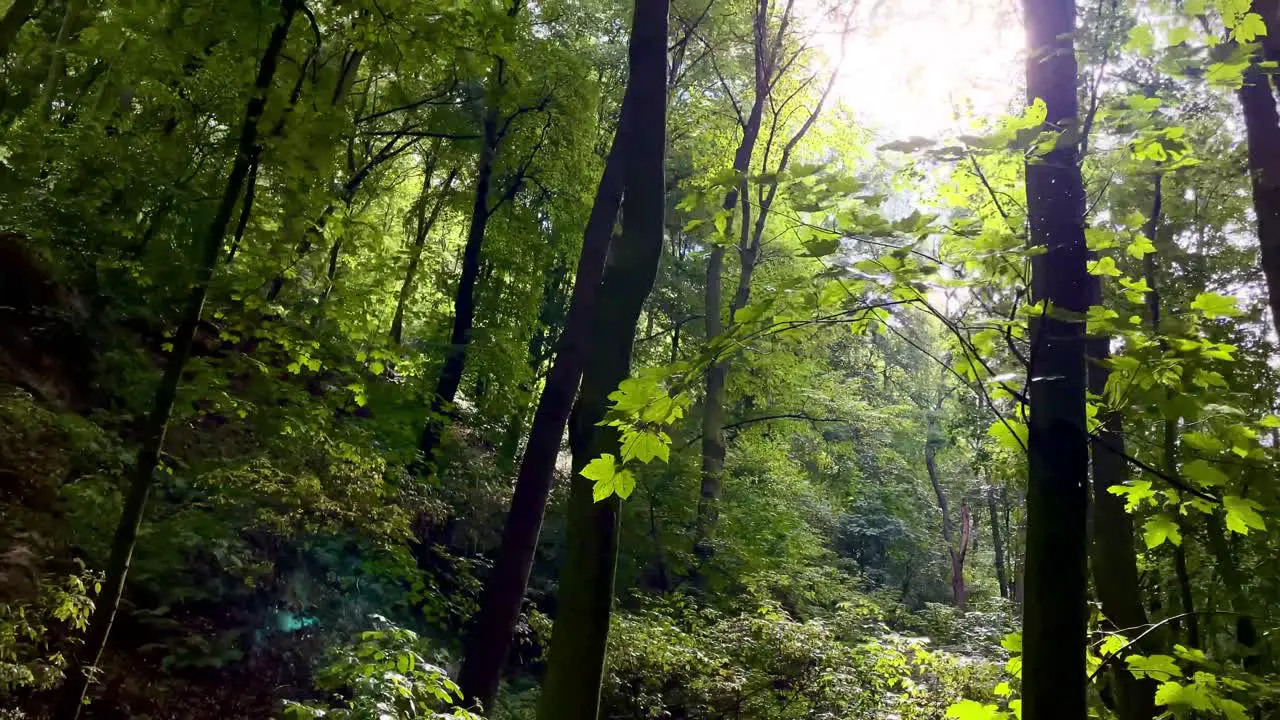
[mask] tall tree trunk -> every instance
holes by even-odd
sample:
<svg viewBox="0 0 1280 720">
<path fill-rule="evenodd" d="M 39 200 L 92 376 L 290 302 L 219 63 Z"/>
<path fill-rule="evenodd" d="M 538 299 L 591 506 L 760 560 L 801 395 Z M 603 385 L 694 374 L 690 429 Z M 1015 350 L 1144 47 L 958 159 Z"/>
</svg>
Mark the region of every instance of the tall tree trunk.
<svg viewBox="0 0 1280 720">
<path fill-rule="evenodd" d="M 719 504 L 726 454 L 724 426 L 726 419 L 728 361 L 715 361 L 706 371 L 702 421 L 701 456 L 701 484 L 693 548 L 699 564 L 694 569 L 694 581 L 700 580 L 704 566 L 714 553 L 714 533 L 719 515 Z M 708 255 L 704 296 L 704 317 L 706 341 L 710 347 L 724 334 L 722 279 L 725 247 L 717 243 Z M 743 128 L 743 136 L 736 151 L 733 166 L 735 172 L 744 175 L 749 172 L 753 153 L 759 133 L 767 91 L 761 82 L 757 82 L 757 94 Z M 738 186 L 734 186 L 725 196 L 720 209 L 729 213 L 726 233 L 732 235 L 733 215 L 739 203 L 740 193 Z"/>
<path fill-rule="evenodd" d="M 429 213 L 426 208 L 434 166 L 434 162 L 424 176 L 414 240 L 404 280 L 400 289 L 390 331 L 391 340 L 398 345 L 402 342 L 404 316 L 409 298 L 412 294 L 426 241 L 448 197 L 450 190 L 458 172 L 457 168 L 452 168 L 439 188 L 438 193 Z"/>
<path fill-rule="evenodd" d="M 597 503 L 593 502 L 593 482 L 579 473 L 589 462 L 605 453 L 619 454 L 617 429 L 597 426 L 610 403 L 608 397 L 628 375 L 637 321 L 656 277 L 664 240 L 666 91 L 668 0 L 636 0 L 630 50 L 629 91 L 634 108 L 625 149 L 622 236 L 608 259 L 599 293 L 607 300 L 596 307 L 591 355 L 585 367 L 570 434 L 574 473 L 570 491 L 566 562 L 561 574 L 558 609 L 551 642 L 548 670 L 537 712 L 538 720 L 597 720 L 617 560 L 619 499 L 616 495 Z"/>
<path fill-rule="evenodd" d="M 42 117 L 48 118 L 52 110 L 53 102 L 66 70 L 66 52 L 82 0 L 67 0 L 59 30 L 56 36 L 48 70 L 46 78 L 42 91 L 40 112 Z"/>
<path fill-rule="evenodd" d="M 1248 151 L 1248 164 L 1261 258 L 1261 265 L 1267 284 L 1274 324 L 1280 332 L 1280 115 L 1277 111 L 1276 95 L 1273 85 L 1280 82 L 1271 78 L 1273 74 L 1260 66 L 1259 61 L 1280 61 L 1280 40 L 1274 31 L 1261 39 L 1263 51 L 1245 73 L 1244 82 L 1238 93 L 1244 116 Z M 1280 4 L 1275 0 L 1254 0 L 1251 10 L 1262 16 L 1268 29 L 1280 28 Z"/>
<path fill-rule="evenodd" d="M 227 253 L 226 263 L 231 264 L 234 260 L 242 240 L 252 213 L 256 194 L 257 175 L 260 164 L 259 154 L 255 152 L 255 156 L 251 163 L 247 176 L 245 194 L 241 206 L 241 211 L 233 234 L 233 238 Z"/>
<path fill-rule="evenodd" d="M 236 153 L 221 201 L 203 243 L 196 279 L 173 339 L 173 346 L 147 420 L 131 481 L 113 543 L 106 573 L 89 626 L 84 646 L 68 669 L 54 717 L 58 720 L 75 720 L 79 714 L 88 684 L 90 668 L 97 665 L 107 641 L 117 611 L 157 466 L 182 373 L 188 358 L 230 219 L 245 182 L 265 105 L 298 3 L 294 0 L 286 0 L 261 59 L 252 95 L 248 103 Z"/>
<path fill-rule="evenodd" d="M 1033 322 L 1030 396 L 1023 658 L 1023 708 L 1025 720 L 1082 720 L 1087 716 L 1085 648 L 1086 641 L 1088 436 L 1085 418 L 1086 363 L 1083 323 L 1046 313 Z M 1081 316 L 1087 311 L 1091 278 L 1086 271 L 1087 250 L 1084 235 L 1085 196 L 1078 162 L 1076 140 L 1068 129 L 1078 127 L 1077 68 L 1074 51 L 1075 7 L 1074 0 L 1023 0 L 1029 58 L 1026 65 L 1028 102 L 1041 98 L 1048 109 L 1044 131 L 1059 132 L 1054 149 L 1026 165 L 1026 194 L 1031 243 L 1047 251 L 1033 259 L 1032 299 Z"/>
<path fill-rule="evenodd" d="M 1177 520 L 1183 540 L 1173 546 L 1174 563 L 1179 592 L 1189 644 L 1197 648 L 1200 644 L 1198 619 L 1195 613 L 1193 593 L 1187 564 L 1186 545 L 1190 539 L 1182 519 L 1178 516 Z M 1162 306 L 1161 285 L 1157 277 L 1156 253 L 1150 253 L 1144 256 L 1144 278 L 1150 290 L 1147 294 L 1147 309 L 1151 332 L 1158 337 L 1159 348 L 1167 350 L 1167 343 L 1161 335 Z M 1166 418 L 1163 424 L 1162 461 L 1166 473 L 1178 475 L 1178 418 Z M 1161 222 L 1163 195 L 1163 175 L 1158 173 L 1154 176 L 1152 211 L 1144 231 L 1153 244 L 1157 243 Z M 1171 390 L 1166 396 L 1171 400 L 1173 395 Z"/>
<path fill-rule="evenodd" d="M 15 0 L 0 19 L 0 59 L 4 58 L 8 53 L 18 34 L 27 21 L 31 19 L 37 3 L 36 0 Z"/>
<path fill-rule="evenodd" d="M 497 85 L 500 81 L 500 71 L 494 71 L 491 81 L 493 85 L 483 119 L 483 140 L 477 162 L 474 196 L 466 244 L 463 251 L 461 272 L 453 303 L 454 315 L 449 347 L 431 401 L 427 418 L 419 442 L 419 457 L 414 469 L 419 474 L 428 474 L 435 470 L 436 452 L 448 420 L 453 414 L 454 403 L 465 369 L 466 355 L 473 329 L 475 309 L 475 290 L 481 267 L 481 253 L 491 212 L 489 206 L 492 178 L 499 141 L 499 110 Z"/>
<path fill-rule="evenodd" d="M 925 446 L 925 459 L 927 472 L 937 500 L 942 519 L 942 536 L 947 547 L 951 570 L 951 582 L 954 606 L 963 611 L 966 601 L 966 591 L 963 570 L 969 537 L 967 509 L 963 514 L 963 526 L 961 530 L 961 543 L 957 547 L 953 521 L 945 492 L 941 484 L 936 464 L 936 451 L 942 441 L 939 432 L 935 415 L 931 412 L 928 422 L 928 431 Z"/>
<path fill-rule="evenodd" d="M 1006 599 L 1010 599 L 1010 592 L 1005 558 L 1004 541 L 1000 528 L 999 514 L 997 504 L 996 489 L 992 487 L 985 492 L 989 515 L 989 523 L 991 527 L 994 559 L 994 565 L 1001 597 Z"/>
<path fill-rule="evenodd" d="M 1133 525 L 1123 499 L 1110 492 L 1110 488 L 1123 485 L 1128 476 L 1124 450 L 1122 418 L 1118 411 L 1104 415 L 1092 447 L 1092 532 L 1091 557 L 1093 582 L 1104 614 L 1114 630 L 1122 630 L 1131 640 L 1141 636 L 1148 622 L 1141 598 Z M 1155 713 L 1154 697 L 1155 682 L 1149 679 L 1137 679 L 1124 667 L 1116 666 L 1110 673 L 1116 692 L 1115 710 L 1119 720 L 1151 720 Z M 1100 396 L 1104 393 L 1109 375 L 1110 336 L 1089 339 L 1089 390 Z M 1138 649 L 1149 654 L 1158 648 L 1157 636 L 1147 633 Z M 1101 304 L 1101 279 L 1094 277 L 1095 304 Z"/>
<path fill-rule="evenodd" d="M 573 402 L 591 345 L 596 301 L 623 192 L 623 164 L 628 140 L 627 131 L 630 102 L 624 97 L 617 134 L 608 155 L 585 230 L 564 330 L 557 341 L 556 355 L 535 411 L 529 437 L 520 465 L 499 551 L 484 590 L 481 606 L 467 639 L 466 654 L 459 682 L 468 706 L 492 707 L 532 567 L 553 478 L 554 467 Z"/>
</svg>

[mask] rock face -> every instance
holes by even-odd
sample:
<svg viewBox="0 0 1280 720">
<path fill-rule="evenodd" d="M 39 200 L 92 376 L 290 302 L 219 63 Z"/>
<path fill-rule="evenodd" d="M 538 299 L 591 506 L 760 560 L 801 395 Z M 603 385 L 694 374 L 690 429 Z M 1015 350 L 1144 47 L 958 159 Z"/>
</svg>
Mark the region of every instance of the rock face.
<svg viewBox="0 0 1280 720">
<path fill-rule="evenodd" d="M 30 392 L 41 402 L 69 409 L 81 408 L 89 402 L 92 355 L 83 332 L 88 315 L 83 301 L 76 292 L 56 280 L 42 259 L 30 250 L 22 236 L 12 233 L 0 233 L 0 384 L 20 387 Z"/>
</svg>

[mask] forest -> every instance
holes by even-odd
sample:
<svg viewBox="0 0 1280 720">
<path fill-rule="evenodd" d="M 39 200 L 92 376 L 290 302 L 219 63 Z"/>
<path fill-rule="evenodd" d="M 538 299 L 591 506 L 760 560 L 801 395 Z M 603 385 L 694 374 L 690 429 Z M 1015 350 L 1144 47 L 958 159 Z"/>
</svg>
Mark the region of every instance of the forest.
<svg viewBox="0 0 1280 720">
<path fill-rule="evenodd" d="M 362 720 L 1268 720 L 1280 708 L 1280 0 L 352 0 L 0 0 L 0 720 L 315 718 Z"/>
</svg>

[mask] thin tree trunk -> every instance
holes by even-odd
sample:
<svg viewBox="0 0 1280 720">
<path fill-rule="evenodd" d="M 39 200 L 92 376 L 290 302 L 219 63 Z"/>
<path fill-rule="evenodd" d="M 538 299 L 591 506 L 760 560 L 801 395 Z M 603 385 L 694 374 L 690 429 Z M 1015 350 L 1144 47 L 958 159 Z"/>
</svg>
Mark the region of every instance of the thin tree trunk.
<svg viewBox="0 0 1280 720">
<path fill-rule="evenodd" d="M 255 157 L 251 164 L 246 181 L 245 195 L 241 207 L 241 211 L 233 235 L 233 239 L 226 258 L 226 263 L 229 264 L 233 262 L 239 248 L 253 210 L 256 193 L 257 176 L 260 163 L 260 159 L 255 152 Z"/>
<path fill-rule="evenodd" d="M 537 712 L 538 720 L 597 720 L 617 562 L 619 498 L 615 495 L 598 503 L 593 502 L 593 482 L 579 473 L 592 460 L 606 453 L 619 454 L 617 428 L 597 426 L 610 403 L 608 396 L 628 376 L 637 320 L 654 283 L 664 242 L 666 94 L 668 0 L 636 0 L 630 54 L 629 90 L 634 107 L 625 150 L 622 236 L 607 261 L 600 291 L 608 300 L 597 307 L 591 356 L 586 365 L 570 431 L 574 473 L 570 491 L 566 562 L 561 574 L 558 610 L 551 641 L 549 666 Z"/>
<path fill-rule="evenodd" d="M 42 92 L 40 113 L 43 118 L 49 117 L 57 90 L 65 74 L 66 64 L 66 52 L 79 9 L 82 0 L 67 0 L 59 30 L 55 40 L 48 71 Z"/>
<path fill-rule="evenodd" d="M 204 239 L 197 276 L 173 340 L 173 346 L 148 419 L 113 544 L 106 574 L 89 626 L 85 644 L 68 669 L 54 717 L 58 720 L 74 720 L 79 716 L 88 682 L 90 669 L 98 664 L 109 635 L 117 611 L 163 445 L 169 419 L 183 372 L 218 260 L 227 227 L 247 176 L 265 103 L 298 5 L 295 0 L 286 0 L 282 8 L 282 16 L 274 28 L 261 60 L 251 98 L 248 102 L 236 154 L 218 210 Z"/>
<path fill-rule="evenodd" d="M 415 465 L 416 474 L 424 475 L 434 471 L 437 449 L 448 420 L 453 415 L 455 399 L 465 370 L 466 355 L 473 329 L 475 309 L 475 290 L 481 267 L 481 253 L 490 216 L 489 201 L 495 160 L 499 141 L 499 109 L 496 95 L 498 88 L 493 87 L 483 121 L 483 140 L 477 162 L 475 191 L 467 239 L 463 252 L 461 272 L 453 303 L 454 315 L 449 348 L 432 397 L 427 418 L 419 442 L 419 457 Z M 500 72 L 494 72 L 491 83 L 498 84 Z"/>
<path fill-rule="evenodd" d="M 33 17 L 33 12 L 37 4 L 36 0 L 15 0 L 0 20 L 0 60 L 8 54 L 22 27 Z"/>
<path fill-rule="evenodd" d="M 998 508 L 995 487 L 990 487 L 986 494 L 992 537 L 994 560 L 994 567 L 996 574 L 1001 598 L 1009 599 L 1010 595 L 1004 551 L 1004 543 L 1000 528 Z"/>
<path fill-rule="evenodd" d="M 937 447 L 941 442 L 938 432 L 936 417 L 931 413 L 928 422 L 928 431 L 925 447 L 925 459 L 927 472 L 937 500 L 942 519 L 942 535 L 947 548 L 951 569 L 951 582 L 954 606 L 963 611 L 966 601 L 966 591 L 963 572 L 964 561 L 968 543 L 967 512 L 961 534 L 963 540 L 958 548 L 955 540 L 954 525 L 945 492 L 940 482 L 936 464 Z"/>
<path fill-rule="evenodd" d="M 454 167 L 440 186 L 438 194 L 429 214 L 424 217 L 430 178 L 430 173 L 424 180 L 424 184 L 418 226 L 405 277 L 400 290 L 390 332 L 392 341 L 398 345 L 402 342 L 404 314 L 415 284 L 417 274 L 426 240 L 446 202 L 451 188 L 459 169 Z"/>
<path fill-rule="evenodd" d="M 714 555 L 714 532 L 719 518 L 719 504 L 726 454 L 724 428 L 726 413 L 728 362 L 723 360 L 712 363 L 706 372 L 702 424 L 701 453 L 701 484 L 693 548 L 698 561 L 694 569 L 695 586 L 700 582 L 705 563 Z M 724 257 L 724 247 L 716 243 L 708 257 L 704 295 L 705 331 L 707 344 L 712 347 L 724 333 L 722 280 Z M 758 136 L 766 95 L 758 86 L 756 98 L 743 129 L 743 137 L 736 151 L 733 167 L 738 174 L 748 173 Z M 726 234 L 732 234 L 733 213 L 737 207 L 740 195 L 739 187 L 735 186 L 725 196 L 721 208 L 729 213 Z"/>
<path fill-rule="evenodd" d="M 591 345 L 595 306 L 623 191 L 623 163 L 626 150 L 629 103 L 624 97 L 617 134 L 608 155 L 585 230 L 564 330 L 557 341 L 556 356 L 533 417 L 530 435 L 520 465 L 498 555 L 484 590 L 482 603 L 467 640 L 466 654 L 459 682 L 468 707 L 491 708 L 530 575 L 553 478 L 554 468 L 571 408 Z"/>
<path fill-rule="evenodd" d="M 1194 647 L 1200 646 L 1198 619 L 1195 614 L 1193 593 L 1187 565 L 1186 546 L 1190 539 L 1182 520 L 1179 516 L 1177 520 L 1183 540 L 1173 546 L 1175 573 L 1178 582 L 1179 596 L 1185 618 L 1188 643 Z M 1157 275 L 1156 253 L 1150 253 L 1144 256 L 1144 268 L 1145 280 L 1150 290 L 1147 294 L 1147 309 L 1151 332 L 1157 336 L 1159 347 L 1163 350 L 1167 349 L 1167 344 L 1161 335 L 1162 298 Z M 1164 420 L 1163 424 L 1162 461 L 1166 472 L 1176 476 L 1178 472 L 1178 418 Z M 1153 182 L 1153 200 L 1152 211 L 1145 229 L 1146 234 L 1153 244 L 1157 242 L 1161 221 L 1163 194 L 1162 174 L 1156 173 Z"/>
<path fill-rule="evenodd" d="M 1123 499 L 1109 491 L 1112 487 L 1122 486 L 1129 475 L 1124 456 L 1124 438 L 1121 414 L 1114 412 L 1105 415 L 1092 447 L 1092 576 L 1103 613 L 1113 629 L 1123 631 L 1131 640 L 1140 637 L 1148 622 L 1141 597 L 1132 519 L 1125 509 Z M 1119 720 L 1151 720 L 1155 714 L 1154 695 L 1156 683 L 1149 679 L 1137 679 L 1125 667 L 1115 667 L 1110 675 L 1116 689 L 1115 709 Z M 1110 337 L 1103 336 L 1089 340 L 1089 382 L 1091 392 L 1100 396 L 1104 393 L 1109 375 Z M 1141 652 L 1156 652 L 1158 641 L 1155 635 L 1147 633 L 1140 645 Z M 1101 278 L 1094 278 L 1096 304 L 1101 304 Z"/>
<path fill-rule="evenodd" d="M 1085 646 L 1086 642 L 1088 437 L 1085 418 L 1086 363 L 1083 323 L 1046 313 L 1033 321 L 1028 455 L 1029 459 L 1023 623 L 1023 708 L 1025 720 L 1082 720 L 1087 716 Z M 1090 277 L 1086 270 L 1087 251 L 1084 236 L 1085 199 L 1075 140 L 1068 131 L 1058 134 L 1056 148 L 1026 165 L 1026 194 L 1031 243 L 1047 250 L 1033 259 L 1032 299 L 1083 316 L 1089 304 Z M 1026 67 L 1028 101 L 1042 99 L 1047 109 L 1046 132 L 1078 127 L 1077 70 L 1073 39 L 1076 17 L 1074 0 L 1024 0 L 1028 55 Z"/>
<path fill-rule="evenodd" d="M 1261 257 L 1261 265 L 1267 284 L 1274 324 L 1280 332 L 1280 116 L 1277 112 L 1276 98 L 1270 71 L 1259 66 L 1258 61 L 1274 61 L 1280 59 L 1280 40 L 1273 33 L 1261 38 L 1263 52 L 1245 73 L 1244 82 L 1238 93 L 1244 116 L 1248 151 L 1247 156 Z M 1254 0 L 1251 10 L 1262 16 L 1269 30 L 1280 26 L 1280 15 L 1277 0 Z"/>
</svg>

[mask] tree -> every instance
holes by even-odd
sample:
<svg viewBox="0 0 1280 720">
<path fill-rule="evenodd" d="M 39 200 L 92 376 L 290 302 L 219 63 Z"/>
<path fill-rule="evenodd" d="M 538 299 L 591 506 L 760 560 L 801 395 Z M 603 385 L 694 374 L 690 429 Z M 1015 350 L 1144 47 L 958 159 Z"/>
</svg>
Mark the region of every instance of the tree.
<svg viewBox="0 0 1280 720">
<path fill-rule="evenodd" d="M 599 292 L 607 301 L 598 305 L 593 319 L 594 339 L 571 422 L 570 436 L 573 464 L 567 533 L 568 550 L 560 578 L 559 607 L 551 641 L 547 679 L 538 707 L 538 718 L 595 719 L 599 714 L 600 692 L 604 670 L 617 562 L 620 497 L 614 495 L 596 500 L 593 480 L 582 475 L 588 464 L 608 454 L 620 455 L 617 430 L 597 425 L 605 415 L 610 395 L 629 374 L 636 323 L 655 278 L 663 246 L 665 193 L 668 3 L 664 0 L 636 1 L 629 57 L 628 100 L 636 110 L 623 124 L 628 128 L 623 167 L 622 234 L 607 260 Z"/>
<path fill-rule="evenodd" d="M 538 403 L 518 473 L 498 555 L 485 590 L 484 599 L 468 639 L 467 654 L 460 680 L 467 703 L 491 707 L 528 583 L 553 478 L 554 468 L 576 391 L 592 347 L 590 342 L 596 303 L 623 192 L 624 162 L 630 137 L 626 119 L 633 112 L 624 99 L 620 112 L 618 131 L 607 157 L 584 234 L 566 323 L 557 343 L 556 354 Z M 633 33 L 632 44 L 639 42 Z"/>
<path fill-rule="evenodd" d="M 1248 149 L 1248 165 L 1258 239 L 1261 252 L 1261 267 L 1266 277 L 1274 324 L 1280 331 L 1280 119 L 1273 87 L 1276 81 L 1262 67 L 1262 63 L 1280 60 L 1280 37 L 1264 32 L 1280 21 L 1277 3 L 1272 0 L 1255 0 L 1250 9 L 1254 17 L 1259 17 L 1266 23 L 1261 41 L 1255 51 L 1249 53 L 1249 67 L 1244 73 L 1238 94 L 1244 117 Z"/>
<path fill-rule="evenodd" d="M 261 58 L 250 98 L 247 105 L 234 159 L 218 209 L 201 244 L 196 280 L 182 314 L 182 320 L 174 334 L 164 373 L 156 392 L 152 409 L 145 421 L 143 439 L 133 470 L 129 491 L 113 541 L 111 555 L 99 601 L 90 622 L 86 642 L 69 671 L 61 693 L 56 715 L 59 720 L 75 720 L 79 715 L 92 670 L 97 665 L 108 640 L 127 577 L 139 530 L 153 485 L 180 380 L 189 357 L 232 212 L 242 192 L 254 151 L 259 126 L 293 19 L 300 7 L 296 0 L 285 0 L 281 7 L 281 17 L 274 26 Z"/>
<path fill-rule="evenodd" d="M 1071 128 L 1078 127 L 1077 70 L 1074 48 L 1075 6 L 1073 0 L 1029 0 L 1024 5 L 1027 41 L 1027 102 L 1044 104 L 1043 131 L 1057 134 L 1050 150 L 1026 164 L 1026 192 L 1031 244 L 1044 247 L 1044 252 L 1032 261 L 1032 301 L 1045 304 L 1033 322 L 1028 446 L 1027 523 L 1023 644 L 1023 713 L 1028 720 L 1079 720 L 1087 716 L 1085 684 L 1076 678 L 1085 677 L 1086 523 L 1089 436 L 1085 424 L 1086 375 L 1084 329 L 1078 319 L 1089 306 L 1084 229 L 1085 196 Z"/>
</svg>

